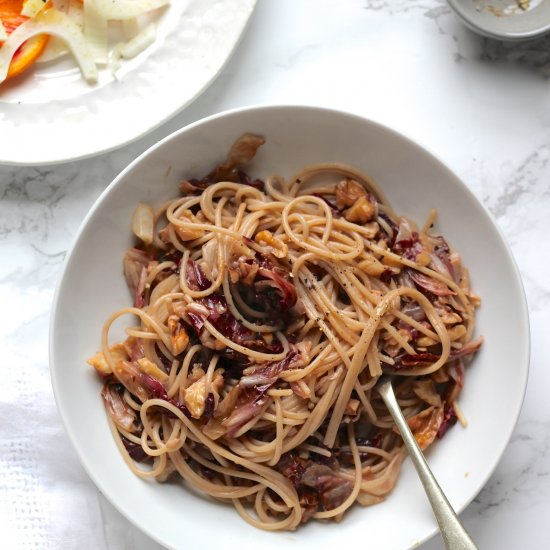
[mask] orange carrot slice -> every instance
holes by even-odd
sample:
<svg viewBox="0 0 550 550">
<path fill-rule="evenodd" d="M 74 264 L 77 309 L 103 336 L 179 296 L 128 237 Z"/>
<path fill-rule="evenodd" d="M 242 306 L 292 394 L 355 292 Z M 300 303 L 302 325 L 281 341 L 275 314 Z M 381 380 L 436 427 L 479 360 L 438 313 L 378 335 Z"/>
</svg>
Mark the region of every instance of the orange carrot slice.
<svg viewBox="0 0 550 550">
<path fill-rule="evenodd" d="M 49 35 L 38 35 L 26 41 L 15 53 L 11 61 L 6 80 L 20 74 L 33 64 L 41 55 L 49 39 Z M 28 18 L 20 14 L 23 7 L 23 0 L 0 0 L 0 18 L 8 36 L 20 25 L 25 22 Z"/>
</svg>

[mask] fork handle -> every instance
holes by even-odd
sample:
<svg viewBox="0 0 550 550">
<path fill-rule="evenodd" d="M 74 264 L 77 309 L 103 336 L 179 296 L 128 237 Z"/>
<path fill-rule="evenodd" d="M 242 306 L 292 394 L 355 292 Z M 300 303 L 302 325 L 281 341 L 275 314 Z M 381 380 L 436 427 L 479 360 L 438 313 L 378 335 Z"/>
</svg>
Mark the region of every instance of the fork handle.
<svg viewBox="0 0 550 550">
<path fill-rule="evenodd" d="M 403 415 L 392 388 L 391 381 L 380 384 L 377 388 L 398 428 L 422 483 L 429 500 L 447 550 L 477 550 L 476 545 L 467 533 L 432 473 Z"/>
</svg>

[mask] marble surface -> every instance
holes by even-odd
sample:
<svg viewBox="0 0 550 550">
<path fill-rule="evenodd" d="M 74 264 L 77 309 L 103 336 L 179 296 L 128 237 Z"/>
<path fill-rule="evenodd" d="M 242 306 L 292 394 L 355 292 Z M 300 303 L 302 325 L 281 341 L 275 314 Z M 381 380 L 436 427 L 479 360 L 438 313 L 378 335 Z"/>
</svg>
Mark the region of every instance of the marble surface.
<svg viewBox="0 0 550 550">
<path fill-rule="evenodd" d="M 522 275 L 529 304 L 532 335 L 531 371 L 524 407 L 509 445 L 489 482 L 461 516 L 480 549 L 550 548 L 550 410 L 548 402 L 550 352 L 546 345 L 550 323 L 550 216 L 550 37 L 524 44 L 505 44 L 478 37 L 463 26 L 443 0 L 261 0 L 234 55 L 211 87 L 187 109 L 150 135 L 114 152 L 92 159 L 46 168 L 0 167 L 0 339 L 3 379 L 0 389 L 0 528 L 10 531 L 10 548 L 157 549 L 156 545 L 128 523 L 97 493 L 72 451 L 59 420 L 49 382 L 48 357 L 48 325 L 53 293 L 66 253 L 86 212 L 115 175 L 129 162 L 161 137 L 199 118 L 230 108 L 259 103 L 307 103 L 349 110 L 389 125 L 412 137 L 447 162 L 492 212 L 511 246 Z M 80 522 L 69 521 L 63 513 L 67 491 L 80 512 Z M 18 426 L 36 425 L 33 436 L 18 437 Z M 436 537 L 421 547 L 425 550 L 442 548 Z M 103 537 L 90 539 L 99 527 Z"/>
</svg>

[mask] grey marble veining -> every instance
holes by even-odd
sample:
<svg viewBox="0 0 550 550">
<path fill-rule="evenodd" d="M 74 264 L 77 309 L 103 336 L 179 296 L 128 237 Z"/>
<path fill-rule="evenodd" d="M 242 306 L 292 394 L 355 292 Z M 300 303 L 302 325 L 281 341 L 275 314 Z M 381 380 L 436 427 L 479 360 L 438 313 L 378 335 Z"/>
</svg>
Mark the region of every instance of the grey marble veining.
<svg viewBox="0 0 550 550">
<path fill-rule="evenodd" d="M 129 524 L 96 491 L 67 445 L 48 384 L 47 336 L 50 307 L 64 257 L 88 209 L 118 172 L 151 144 L 181 126 L 217 111 L 254 103 L 312 103 L 349 110 L 396 127 L 436 153 L 458 173 L 494 215 L 512 249 L 523 277 L 530 310 L 532 337 L 532 365 L 524 408 L 506 451 L 486 486 L 461 516 L 481 549 L 545 548 L 550 546 L 550 408 L 548 404 L 550 352 L 547 345 L 550 314 L 550 37 L 522 44 L 506 44 L 476 36 L 461 24 L 443 0 L 351 0 L 335 3 L 328 0 L 276 1 L 261 0 L 238 49 L 214 83 L 192 105 L 156 131 L 119 150 L 92 159 L 44 168 L 0 167 L 0 306 L 10 314 L 0 318 L 5 375 L 0 390 L 0 419 L 11 418 L 10 425 L 34 421 L 30 412 L 39 400 L 42 418 L 35 439 L 19 441 L 6 435 L 11 426 L 0 425 L 0 467 L 9 469 L 11 453 L 20 453 L 38 470 L 41 480 L 28 476 L 28 487 L 13 529 L 21 531 L 22 548 L 50 548 L 51 537 L 64 533 L 66 540 L 85 540 L 83 535 L 99 521 L 103 523 L 103 540 L 83 543 L 78 548 L 148 549 L 158 547 Z M 83 507 L 82 525 L 66 525 L 56 515 L 56 490 L 73 487 L 76 505 Z M 25 504 L 31 507 L 39 529 L 25 542 Z M 15 384 L 10 368 L 28 370 L 28 382 L 21 386 Z M 0 493 L 0 512 L 10 499 L 9 486 Z M 436 538 L 422 546 L 428 550 L 442 547 Z M 41 455 L 58 452 L 60 460 L 41 460 Z"/>
</svg>

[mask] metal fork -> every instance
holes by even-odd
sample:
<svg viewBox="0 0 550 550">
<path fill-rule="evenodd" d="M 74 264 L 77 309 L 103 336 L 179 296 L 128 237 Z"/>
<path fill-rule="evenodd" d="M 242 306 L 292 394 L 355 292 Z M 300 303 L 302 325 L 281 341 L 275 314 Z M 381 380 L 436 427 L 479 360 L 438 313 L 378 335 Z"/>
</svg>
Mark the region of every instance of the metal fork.
<svg viewBox="0 0 550 550">
<path fill-rule="evenodd" d="M 376 388 L 386 405 L 400 432 L 406 447 L 416 469 L 429 500 L 447 550 L 477 550 L 476 546 L 464 528 L 430 469 L 423 454 L 404 417 L 394 393 L 390 376 L 384 375 L 378 380 Z"/>
</svg>

